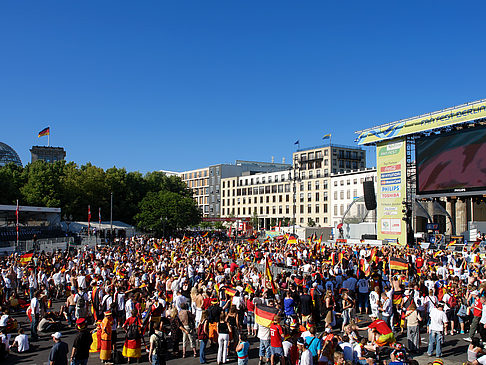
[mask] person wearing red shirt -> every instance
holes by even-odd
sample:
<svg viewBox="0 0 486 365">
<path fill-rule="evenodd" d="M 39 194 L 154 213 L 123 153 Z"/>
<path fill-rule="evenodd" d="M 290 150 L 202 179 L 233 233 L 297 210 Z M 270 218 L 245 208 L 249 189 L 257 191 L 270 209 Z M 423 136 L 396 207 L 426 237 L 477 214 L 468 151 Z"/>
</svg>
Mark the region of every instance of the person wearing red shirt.
<svg viewBox="0 0 486 365">
<path fill-rule="evenodd" d="M 370 351 L 375 351 L 377 347 L 381 347 L 396 342 L 393 332 L 384 320 L 378 319 L 370 323 L 367 327 L 359 328 L 357 330 L 368 330 L 368 339 L 374 344 L 365 347 Z"/>
<path fill-rule="evenodd" d="M 474 298 L 474 303 L 472 307 L 471 307 L 473 314 L 473 318 L 470 326 L 469 337 L 463 339 L 466 341 L 471 341 L 471 340 L 475 334 L 479 324 L 479 322 L 481 318 L 483 305 L 479 297 L 479 293 L 476 289 L 470 293 Z"/>
<path fill-rule="evenodd" d="M 248 299 L 248 296 L 246 300 L 247 320 L 247 326 L 248 334 L 252 336 L 256 336 L 255 316 L 254 313 L 255 308 L 255 304 L 253 303 L 254 295 L 255 294 L 251 293 Z"/>
<path fill-rule="evenodd" d="M 270 344 L 271 362 L 270 360 L 271 365 L 275 365 L 275 359 L 279 357 L 281 365 L 284 365 L 284 354 L 283 350 L 282 343 L 284 337 L 284 333 L 282 328 L 279 323 L 281 319 L 276 315 L 270 328 Z"/>
</svg>

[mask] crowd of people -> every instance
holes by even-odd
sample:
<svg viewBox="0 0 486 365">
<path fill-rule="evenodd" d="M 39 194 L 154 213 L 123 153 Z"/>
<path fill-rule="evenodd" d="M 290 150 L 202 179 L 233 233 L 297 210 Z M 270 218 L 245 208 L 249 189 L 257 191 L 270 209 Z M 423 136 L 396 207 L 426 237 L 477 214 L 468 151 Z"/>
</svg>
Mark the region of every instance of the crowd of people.
<svg viewBox="0 0 486 365">
<path fill-rule="evenodd" d="M 0 297 L 2 304 L 0 322 L 0 350 L 4 357 L 12 350 L 23 352 L 44 333 L 52 335 L 54 343 L 49 359 L 52 365 L 64 364 L 68 357 L 76 364 L 85 365 L 90 352 L 98 353 L 102 363 L 139 362 L 143 356 L 154 365 L 165 364 L 167 360 L 195 356 L 201 364 L 208 363 L 208 354 L 215 353 L 217 365 L 235 360 L 240 365 L 247 365 L 252 346 L 260 365 L 371 364 L 417 364 L 414 356 L 424 353 L 431 357 L 431 364 L 438 365 L 443 363 L 445 337 L 460 332 L 468 342 L 467 361 L 472 364 L 486 364 L 486 354 L 481 341 L 486 342 L 486 320 L 485 271 L 477 244 L 458 252 L 449 247 L 434 251 L 399 246 L 372 247 L 366 244 L 352 245 L 324 242 L 315 237 L 291 243 L 286 239 L 218 240 L 202 235 L 167 240 L 135 236 L 116 246 L 89 249 L 85 246 L 77 251 L 12 255 L 1 260 Z M 29 338 L 17 324 L 11 314 L 25 310 L 31 322 Z M 63 341 L 62 331 L 70 327 L 78 330 L 71 352 Z M 428 346 L 421 345 L 421 333 L 428 333 Z M 19 331 L 13 342 L 8 333 Z M 63 304 L 55 312 L 52 302 Z M 118 351 L 117 345 L 122 343 L 123 351 Z"/>
</svg>

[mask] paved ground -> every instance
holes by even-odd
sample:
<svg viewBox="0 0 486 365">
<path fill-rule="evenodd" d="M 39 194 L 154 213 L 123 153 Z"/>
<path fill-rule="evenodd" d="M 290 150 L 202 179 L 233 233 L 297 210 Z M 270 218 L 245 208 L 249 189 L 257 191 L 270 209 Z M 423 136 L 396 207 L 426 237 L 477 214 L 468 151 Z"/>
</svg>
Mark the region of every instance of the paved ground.
<svg viewBox="0 0 486 365">
<path fill-rule="evenodd" d="M 11 353 L 8 359 L 2 363 L 8 365 L 20 364 L 39 365 L 48 365 L 48 355 L 53 343 L 49 334 L 42 334 L 40 340 L 34 343 L 34 350 L 26 354 L 17 354 Z M 461 365 L 467 358 L 467 349 L 468 343 L 461 339 L 466 336 L 457 334 L 453 336 L 446 336 L 443 348 L 443 359 L 445 364 L 456 365 Z M 422 340 L 421 350 L 425 353 L 414 358 L 421 364 L 425 365 L 435 357 L 429 358 L 426 353 L 428 342 L 428 336 L 424 331 L 421 336 Z M 258 340 L 250 338 L 251 347 L 249 364 L 254 365 L 258 364 Z M 172 359 L 167 362 L 171 365 L 199 365 L 199 358 L 190 357 L 183 359 Z M 13 315 L 29 335 L 30 323 L 25 314 Z M 64 341 L 68 343 L 70 351 L 76 332 L 74 329 L 67 329 L 62 332 L 65 337 Z M 207 357 L 209 363 L 216 365 L 216 359 L 217 347 L 209 349 Z M 90 358 L 88 364 L 101 364 L 98 353 L 93 353 Z M 140 363 L 148 364 L 148 355 L 144 353 Z M 118 347 L 121 351 L 123 345 L 121 332 L 120 330 L 119 337 Z M 399 342 L 406 344 L 406 334 L 398 337 Z M 229 358 L 229 363 L 236 364 L 236 359 L 234 355 Z M 359 325 L 365 325 L 365 318 Z M 55 303 L 56 308 L 60 303 Z M 189 350 L 186 354 L 190 355 Z"/>
</svg>

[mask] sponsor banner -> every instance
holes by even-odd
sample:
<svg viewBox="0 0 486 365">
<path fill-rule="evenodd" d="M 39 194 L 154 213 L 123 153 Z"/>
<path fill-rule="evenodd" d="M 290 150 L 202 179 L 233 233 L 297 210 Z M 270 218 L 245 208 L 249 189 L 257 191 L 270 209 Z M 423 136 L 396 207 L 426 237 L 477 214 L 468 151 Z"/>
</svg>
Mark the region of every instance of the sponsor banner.
<svg viewBox="0 0 486 365">
<path fill-rule="evenodd" d="M 381 185 L 387 185 L 396 184 L 400 184 L 401 182 L 401 178 L 394 178 L 396 179 L 391 179 L 381 180 Z M 383 176 L 382 177 L 383 179 Z"/>
<path fill-rule="evenodd" d="M 377 238 L 380 240 L 386 240 L 405 245 L 406 243 L 406 224 L 403 220 L 402 203 L 406 196 L 406 182 L 404 178 L 406 175 L 406 142 L 401 138 L 390 143 L 384 142 L 377 143 L 377 164 L 379 193 L 377 195 Z"/>
<path fill-rule="evenodd" d="M 397 172 L 386 173 L 382 173 L 381 175 L 382 179 L 397 178 L 401 177 L 401 171 L 397 171 Z"/>
<path fill-rule="evenodd" d="M 358 144 L 360 145 L 392 139 L 416 133 L 452 125 L 486 117 L 486 102 L 485 100 L 459 106 L 453 108 L 399 121 L 392 123 L 366 131 L 361 132 L 357 139 Z M 388 153 L 386 151 L 382 153 Z"/>
</svg>

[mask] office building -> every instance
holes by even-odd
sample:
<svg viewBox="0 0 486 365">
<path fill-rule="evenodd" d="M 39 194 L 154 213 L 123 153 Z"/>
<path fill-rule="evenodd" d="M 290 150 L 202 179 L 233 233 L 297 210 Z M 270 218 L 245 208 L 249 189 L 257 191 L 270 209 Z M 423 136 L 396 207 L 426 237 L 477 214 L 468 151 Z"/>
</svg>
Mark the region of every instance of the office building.
<svg viewBox="0 0 486 365">
<path fill-rule="evenodd" d="M 343 172 L 366 167 L 366 152 L 360 148 L 332 144 L 297 150 L 293 155 L 293 165 L 291 169 L 287 169 L 284 173 L 244 175 L 222 180 L 222 206 L 221 216 L 249 216 L 258 217 L 262 226 L 268 228 L 280 221 L 285 223 L 295 221 L 299 226 L 320 227 L 331 227 L 330 194 L 330 179 L 331 173 Z"/>
<path fill-rule="evenodd" d="M 375 193 L 376 191 L 376 168 L 366 168 L 364 169 L 356 170 L 340 173 L 331 174 L 330 185 L 330 190 L 331 222 L 333 227 L 337 227 L 341 222 L 344 215 L 351 203 L 357 199 L 364 196 L 363 187 L 363 181 L 373 181 L 375 186 Z M 365 209 L 364 204 L 357 205 L 358 212 L 356 212 L 358 216 L 364 216 L 365 212 L 361 211 Z"/>
</svg>

